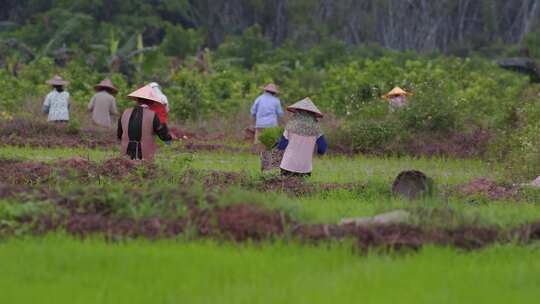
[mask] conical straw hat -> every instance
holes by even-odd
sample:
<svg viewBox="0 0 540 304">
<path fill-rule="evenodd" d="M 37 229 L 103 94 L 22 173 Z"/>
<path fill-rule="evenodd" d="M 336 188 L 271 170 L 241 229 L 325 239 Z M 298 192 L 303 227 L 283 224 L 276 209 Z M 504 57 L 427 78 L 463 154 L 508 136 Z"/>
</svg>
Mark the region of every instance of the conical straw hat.
<svg viewBox="0 0 540 304">
<path fill-rule="evenodd" d="M 266 91 L 273 93 L 278 94 L 281 92 L 278 89 L 277 85 L 276 85 L 272 83 L 268 84 L 262 88 L 265 92 Z"/>
<path fill-rule="evenodd" d="M 389 92 L 382 96 L 382 98 L 387 99 L 391 98 L 393 96 L 409 96 L 413 94 L 408 92 L 407 92 L 399 87 L 395 87 Z"/>
<path fill-rule="evenodd" d="M 118 93 L 118 89 L 115 87 L 110 79 L 105 79 L 95 86 L 96 91 L 97 90 L 102 89 L 110 89 L 116 93 L 117 91 Z"/>
<path fill-rule="evenodd" d="M 323 116 L 322 112 L 318 109 L 309 97 L 307 97 L 302 100 L 288 107 L 287 108 L 288 111 L 292 112 L 296 112 L 296 110 L 302 110 L 314 113 L 317 117 L 323 117 Z"/>
<path fill-rule="evenodd" d="M 149 101 L 161 103 L 161 99 L 160 98 L 153 89 L 150 85 L 145 85 L 147 86 L 142 87 L 128 95 L 128 98 L 135 100 L 139 99 L 137 98 L 143 99 Z"/>
<path fill-rule="evenodd" d="M 60 76 L 59 75 L 55 75 L 53 78 L 45 82 L 48 84 L 54 86 L 63 86 L 69 84 L 69 82 L 65 80 Z"/>
</svg>

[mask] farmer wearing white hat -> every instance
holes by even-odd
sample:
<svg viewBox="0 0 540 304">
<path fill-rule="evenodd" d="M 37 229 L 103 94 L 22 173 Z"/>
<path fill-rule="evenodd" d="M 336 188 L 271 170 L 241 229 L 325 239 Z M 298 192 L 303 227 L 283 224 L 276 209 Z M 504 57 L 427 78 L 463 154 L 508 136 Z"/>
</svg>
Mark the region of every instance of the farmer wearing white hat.
<svg viewBox="0 0 540 304">
<path fill-rule="evenodd" d="M 121 140 L 121 153 L 133 159 L 141 159 L 152 160 L 158 147 L 154 139 L 154 135 L 158 135 L 159 138 L 169 144 L 172 139 L 166 124 L 161 124 L 157 115 L 149 109 L 149 105 L 161 102 L 160 98 L 151 87 L 147 85 L 129 94 L 128 98 L 132 99 L 137 102 L 137 106 L 125 110 L 118 122 L 118 126 L 117 135 L 119 140 Z"/>
<path fill-rule="evenodd" d="M 95 124 L 103 127 L 112 128 L 111 115 L 118 115 L 116 100 L 114 96 L 119 90 L 113 85 L 112 81 L 108 79 L 105 79 L 95 86 L 96 94 L 92 98 L 88 106 L 88 110 L 92 112 L 92 118 Z"/>
<path fill-rule="evenodd" d="M 407 105 L 407 96 L 411 96 L 413 94 L 408 92 L 407 92 L 399 87 L 396 87 L 386 94 L 382 96 L 382 98 L 388 101 L 391 110 L 395 110 L 396 109 L 401 108 Z"/>
<path fill-rule="evenodd" d="M 327 149 L 327 144 L 320 126 L 318 119 L 324 117 L 320 111 L 309 98 L 306 98 L 288 107 L 287 110 L 293 113 L 293 117 L 289 121 L 286 126 L 284 133 L 279 142 L 278 149 L 285 150 L 280 166 L 282 175 L 289 176 L 311 176 L 313 153 L 316 145 L 318 155 L 323 155 Z"/>
<path fill-rule="evenodd" d="M 48 114 L 48 121 L 60 123 L 69 121 L 69 117 L 70 95 L 64 88 L 69 82 L 62 79 L 62 77 L 56 75 L 51 79 L 45 82 L 53 87 L 53 89 L 46 97 L 43 104 L 43 112 Z"/>
<path fill-rule="evenodd" d="M 255 121 L 255 145 L 259 145 L 258 137 L 262 129 L 277 127 L 279 118 L 284 115 L 280 100 L 276 97 L 280 92 L 275 84 L 271 83 L 263 87 L 264 93 L 255 100 L 251 108 L 251 114 Z"/>
</svg>

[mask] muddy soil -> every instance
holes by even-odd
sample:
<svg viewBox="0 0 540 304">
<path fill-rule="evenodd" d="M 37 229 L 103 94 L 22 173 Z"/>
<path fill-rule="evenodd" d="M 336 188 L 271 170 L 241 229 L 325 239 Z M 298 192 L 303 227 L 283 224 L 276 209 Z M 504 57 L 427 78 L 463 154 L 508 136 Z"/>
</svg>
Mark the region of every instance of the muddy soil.
<svg viewBox="0 0 540 304">
<path fill-rule="evenodd" d="M 193 208 L 187 217 L 168 219 L 155 217 L 140 219 L 124 217 L 115 217 L 105 212 L 93 213 L 73 210 L 54 216 L 45 216 L 34 221 L 24 219 L 25 223 L 33 222 L 35 234 L 41 234 L 58 230 L 64 230 L 71 234 L 82 237 L 97 234 L 101 234 L 112 240 L 126 238 L 144 237 L 150 239 L 173 238 L 186 233 L 195 238 L 206 237 L 237 242 L 271 240 L 280 237 L 291 238 L 307 242 L 316 243 L 334 240 L 352 239 L 356 241 L 357 248 L 363 251 L 374 248 L 390 249 L 395 250 L 408 249 L 416 250 L 427 244 L 450 246 L 467 250 L 479 249 L 493 244 L 519 241 L 523 243 L 540 240 L 540 221 L 508 231 L 482 227 L 464 227 L 456 229 L 434 229 L 428 230 L 408 224 L 393 224 L 364 226 L 340 225 L 304 224 L 295 222 L 277 211 L 272 211 L 258 205 L 250 204 L 240 204 L 223 207 L 204 209 Z"/>
<path fill-rule="evenodd" d="M 494 181 L 487 178 L 477 178 L 465 184 L 458 186 L 456 191 L 462 195 L 466 196 L 479 195 L 483 195 L 487 197 L 492 200 L 511 199 L 515 200 L 519 199 L 519 188 L 500 185 Z"/>
<path fill-rule="evenodd" d="M 0 172 L 0 179 L 3 183 L 14 184 L 28 184 L 45 183 L 59 177 L 64 178 L 76 178 L 82 182 L 86 182 L 90 180 L 105 177 L 116 179 L 120 179 L 129 176 L 134 176 L 147 178 L 151 178 L 158 175 L 158 168 L 153 164 L 129 160 L 125 158 L 111 158 L 101 163 L 91 162 L 85 159 L 78 157 L 48 163 L 44 163 L 25 161 L 21 161 L 0 159 L 0 165 L 2 169 Z"/>
</svg>

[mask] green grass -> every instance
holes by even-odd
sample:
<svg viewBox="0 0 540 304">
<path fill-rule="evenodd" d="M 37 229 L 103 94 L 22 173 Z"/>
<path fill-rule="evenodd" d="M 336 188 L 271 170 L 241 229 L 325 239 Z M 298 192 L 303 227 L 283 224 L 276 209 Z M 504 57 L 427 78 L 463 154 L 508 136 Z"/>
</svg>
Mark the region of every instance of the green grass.
<svg viewBox="0 0 540 304">
<path fill-rule="evenodd" d="M 540 270 L 539 249 L 534 247 L 497 246 L 481 251 L 466 253 L 446 248 L 426 247 L 418 253 L 406 255 L 375 255 L 363 256 L 353 252 L 348 244 L 315 247 L 295 244 L 268 244 L 254 245 L 218 244 L 210 242 L 177 243 L 169 241 L 150 242 L 136 241 L 119 244 L 109 244 L 96 240 L 82 242 L 59 236 L 50 236 L 40 239 L 8 240 L 0 245 L 0 303 L 70 303 L 281 303 L 520 303 L 535 303 L 540 295 L 538 276 Z"/>
</svg>

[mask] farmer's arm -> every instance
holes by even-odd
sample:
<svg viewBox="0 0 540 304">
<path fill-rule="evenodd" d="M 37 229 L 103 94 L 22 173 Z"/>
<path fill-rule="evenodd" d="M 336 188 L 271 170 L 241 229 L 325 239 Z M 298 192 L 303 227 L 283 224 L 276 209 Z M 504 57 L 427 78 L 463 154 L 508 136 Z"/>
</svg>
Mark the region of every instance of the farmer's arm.
<svg viewBox="0 0 540 304">
<path fill-rule="evenodd" d="M 167 124 L 161 124 L 157 115 L 154 115 L 153 124 L 153 129 L 154 131 L 162 141 L 169 142 L 173 139 L 172 138 L 169 132 Z"/>
<path fill-rule="evenodd" d="M 110 108 L 110 113 L 113 115 L 118 115 L 118 111 L 116 103 L 116 101 L 113 97 L 112 102 Z"/>
<path fill-rule="evenodd" d="M 254 124 L 256 124 L 256 116 L 258 111 L 259 99 L 258 97 L 253 104 L 251 108 L 251 113 L 252 119 Z"/>
<path fill-rule="evenodd" d="M 50 98 L 48 94 L 46 97 L 43 105 L 42 110 L 44 113 L 48 113 L 49 112 L 50 104 Z"/>
<path fill-rule="evenodd" d="M 282 124 L 283 122 L 283 118 L 284 112 L 281 105 L 281 103 L 278 99 L 278 101 L 276 109 L 276 114 L 278 118 L 278 123 Z"/>
<path fill-rule="evenodd" d="M 91 98 L 91 100 L 88 105 L 88 111 L 91 111 L 89 112 L 93 111 L 94 107 L 95 100 L 95 96 Z"/>
<path fill-rule="evenodd" d="M 317 154 L 319 155 L 323 155 L 326 153 L 327 149 L 327 143 L 325 139 L 324 135 L 322 135 L 317 139 L 316 143 L 317 147 Z"/>
<path fill-rule="evenodd" d="M 122 118 L 121 116 L 118 120 L 117 135 L 118 140 L 121 140 L 123 135 L 122 122 Z"/>
<path fill-rule="evenodd" d="M 284 133 L 281 137 L 278 143 L 277 149 L 280 150 L 285 150 L 287 147 L 289 142 L 288 140 L 288 136 L 287 131 L 284 131 Z"/>
</svg>

